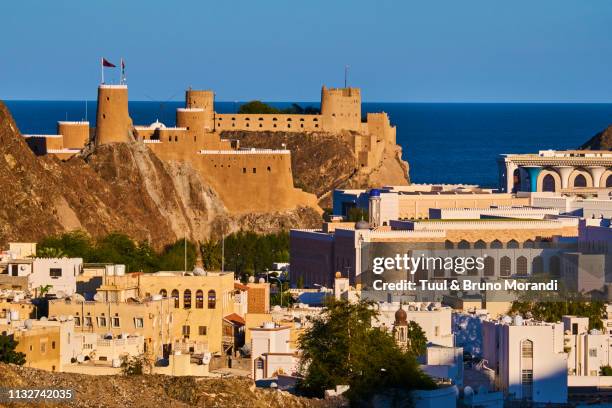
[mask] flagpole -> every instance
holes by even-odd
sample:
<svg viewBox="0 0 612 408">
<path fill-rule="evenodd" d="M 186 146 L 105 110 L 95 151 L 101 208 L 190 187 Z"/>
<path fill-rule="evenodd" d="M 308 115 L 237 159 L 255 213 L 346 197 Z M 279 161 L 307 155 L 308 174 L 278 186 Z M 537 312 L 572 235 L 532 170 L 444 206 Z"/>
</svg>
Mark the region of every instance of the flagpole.
<svg viewBox="0 0 612 408">
<path fill-rule="evenodd" d="M 102 84 L 104 84 L 104 70 L 103 57 L 101 60 L 101 74 Z"/>
</svg>

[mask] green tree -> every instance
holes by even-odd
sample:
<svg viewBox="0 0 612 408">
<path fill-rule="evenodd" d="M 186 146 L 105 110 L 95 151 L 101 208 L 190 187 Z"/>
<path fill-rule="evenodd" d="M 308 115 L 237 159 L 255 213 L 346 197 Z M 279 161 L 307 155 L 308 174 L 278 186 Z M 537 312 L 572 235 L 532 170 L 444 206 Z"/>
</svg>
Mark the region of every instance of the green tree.
<svg viewBox="0 0 612 408">
<path fill-rule="evenodd" d="M 425 333 L 417 322 L 409 321 L 407 329 L 407 340 L 408 338 L 407 352 L 413 356 L 418 357 L 423 355 L 426 353 L 427 345 L 427 338 Z"/>
<path fill-rule="evenodd" d="M 276 114 L 281 113 L 279 110 L 261 101 L 257 100 L 253 100 L 241 105 L 238 110 L 238 113 L 243 114 Z"/>
<path fill-rule="evenodd" d="M 12 335 L 0 335 L 0 362 L 21 365 L 25 364 L 25 354 L 20 352 L 16 352 L 15 350 L 18 344 L 14 339 Z"/>
<path fill-rule="evenodd" d="M 53 248 L 64 256 L 71 257 L 82 257 L 85 262 L 90 262 L 89 258 L 93 247 L 93 242 L 90 236 L 85 231 L 74 231 L 55 236 L 48 237 L 39 242 L 38 245 L 37 256 L 45 256 L 45 251 L 49 250 L 46 248 Z"/>
<path fill-rule="evenodd" d="M 42 258 L 62 258 L 66 257 L 66 255 L 64 251 L 60 248 L 56 247 L 41 247 L 43 248 L 38 248 L 36 252 L 36 256 Z"/>
<path fill-rule="evenodd" d="M 606 317 L 606 308 L 604 303 L 599 301 L 586 301 L 578 299 L 573 300 L 571 299 L 564 302 L 549 301 L 545 302 L 531 301 L 513 302 L 510 312 L 520 314 L 525 317 L 533 317 L 534 319 L 549 322 L 554 322 L 561 321 L 562 315 L 572 315 L 589 318 L 589 328 L 603 330 L 603 324 L 602 319 Z"/>
<path fill-rule="evenodd" d="M 600 375 L 603 376 L 612 376 L 612 367 L 608 365 L 607 365 L 600 367 Z"/>
<path fill-rule="evenodd" d="M 299 346 L 303 353 L 300 363 L 300 368 L 303 378 L 298 385 L 298 389 L 305 394 L 321 397 L 325 390 L 344 384 L 349 385 L 348 397 L 354 402 L 366 401 L 376 394 L 391 390 L 432 389 L 436 387 L 432 380 L 421 372 L 414 356 L 401 350 L 396 344 L 392 335 L 382 329 L 372 327 L 372 320 L 376 318 L 378 312 L 372 308 L 372 303 L 363 300 L 356 303 L 335 300 L 330 302 L 321 317 L 314 319 L 311 326 L 302 335 L 299 340 Z"/>
<path fill-rule="evenodd" d="M 369 216 L 368 211 L 369 210 L 357 207 L 353 207 L 348 210 L 347 216 L 347 220 L 351 222 L 356 222 L 361 220 L 365 220 L 365 221 L 369 220 Z"/>
</svg>

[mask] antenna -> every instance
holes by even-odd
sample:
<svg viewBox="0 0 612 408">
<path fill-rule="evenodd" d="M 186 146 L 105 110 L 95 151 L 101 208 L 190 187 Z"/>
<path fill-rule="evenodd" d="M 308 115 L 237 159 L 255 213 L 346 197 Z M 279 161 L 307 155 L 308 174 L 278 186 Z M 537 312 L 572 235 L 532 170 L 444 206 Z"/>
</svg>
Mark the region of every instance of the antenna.
<svg viewBox="0 0 612 408">
<path fill-rule="evenodd" d="M 347 88 L 348 80 L 348 75 L 349 65 L 345 65 L 344 76 L 344 87 Z"/>
<path fill-rule="evenodd" d="M 85 102 L 85 121 L 88 121 L 88 104 L 86 99 Z"/>
</svg>

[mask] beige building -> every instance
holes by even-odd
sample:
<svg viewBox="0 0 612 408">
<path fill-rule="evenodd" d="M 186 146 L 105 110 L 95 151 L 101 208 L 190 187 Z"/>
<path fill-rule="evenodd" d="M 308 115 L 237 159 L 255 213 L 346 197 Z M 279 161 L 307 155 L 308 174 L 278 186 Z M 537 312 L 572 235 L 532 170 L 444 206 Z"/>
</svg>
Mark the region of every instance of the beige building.
<svg viewBox="0 0 612 408">
<path fill-rule="evenodd" d="M 49 300 L 49 316 L 57 318 L 61 316 L 72 316 L 76 333 L 93 333 L 99 335 L 105 335 L 110 334 L 114 337 L 126 335 L 135 335 L 144 337 L 143 351 L 151 354 L 155 357 L 161 357 L 170 350 L 173 338 L 173 307 L 170 299 L 152 298 L 141 301 L 135 299 L 127 302 L 103 301 L 85 301 L 79 294 L 70 298 Z"/>
<path fill-rule="evenodd" d="M 170 336 L 175 340 L 175 347 L 182 347 L 189 351 L 205 350 L 211 353 L 223 353 L 225 349 L 223 342 L 223 317 L 234 313 L 234 279 L 233 272 L 206 272 L 202 275 L 192 274 L 185 274 L 181 272 L 159 272 L 150 274 L 143 274 L 138 276 L 138 292 L 141 299 L 160 294 L 165 299 L 169 299 L 174 322 Z"/>
</svg>

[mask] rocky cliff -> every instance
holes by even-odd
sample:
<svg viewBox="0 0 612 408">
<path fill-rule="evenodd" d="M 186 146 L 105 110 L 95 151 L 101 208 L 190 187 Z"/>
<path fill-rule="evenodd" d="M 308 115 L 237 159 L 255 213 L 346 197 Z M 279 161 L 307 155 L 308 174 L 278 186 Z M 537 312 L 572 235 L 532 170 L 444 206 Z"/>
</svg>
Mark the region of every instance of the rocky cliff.
<svg viewBox="0 0 612 408">
<path fill-rule="evenodd" d="M 598 133 L 581 146 L 580 149 L 597 150 L 612 150 L 612 124 L 605 129 Z"/>
<path fill-rule="evenodd" d="M 331 203 L 331 192 L 336 188 L 363 188 L 387 185 L 405 185 L 410 182 L 408 163 L 402 160 L 402 152 L 401 147 L 394 145 L 386 145 L 380 161 L 366 171 L 359 169 L 354 152 L 349 142 L 344 138 L 334 135 L 323 133 L 258 132 L 236 131 L 223 131 L 221 137 L 240 140 L 241 145 L 259 148 L 281 148 L 284 144 L 292 153 L 292 166 L 295 185 L 308 192 L 316 194 L 322 207 L 329 207 Z"/>
<path fill-rule="evenodd" d="M 161 375 L 121 376 L 97 376 L 78 374 L 50 372 L 0 363 L 0 383 L 4 388 L 53 389 L 73 390 L 75 397 L 71 400 L 44 404 L 44 406 L 81 407 L 192 407 L 196 406 L 207 407 L 283 408 L 288 407 L 304 408 L 311 407 L 342 407 L 342 400 L 322 400 L 297 397 L 286 392 L 256 388 L 252 380 L 244 378 L 210 378 L 176 377 Z M 41 403 L 20 404 L 0 402 L 0 407 L 25 406 L 40 406 Z"/>
<path fill-rule="evenodd" d="M 36 241 L 45 236 L 81 228 L 96 237 L 118 230 L 138 240 L 149 240 L 153 246 L 158 248 L 186 235 L 191 239 L 203 240 L 216 235 L 223 228 L 227 231 L 247 229 L 259 232 L 267 232 L 299 226 L 306 227 L 316 226 L 320 218 L 313 209 L 303 208 L 284 213 L 251 214 L 242 216 L 230 216 L 213 190 L 202 182 L 190 165 L 183 163 L 166 163 L 161 161 L 145 146 L 137 143 L 107 145 L 64 162 L 52 157 L 36 157 L 23 140 L 13 119 L 5 105 L 0 101 L 0 180 L 4 191 L 0 196 L 0 246 L 11 240 Z"/>
</svg>

